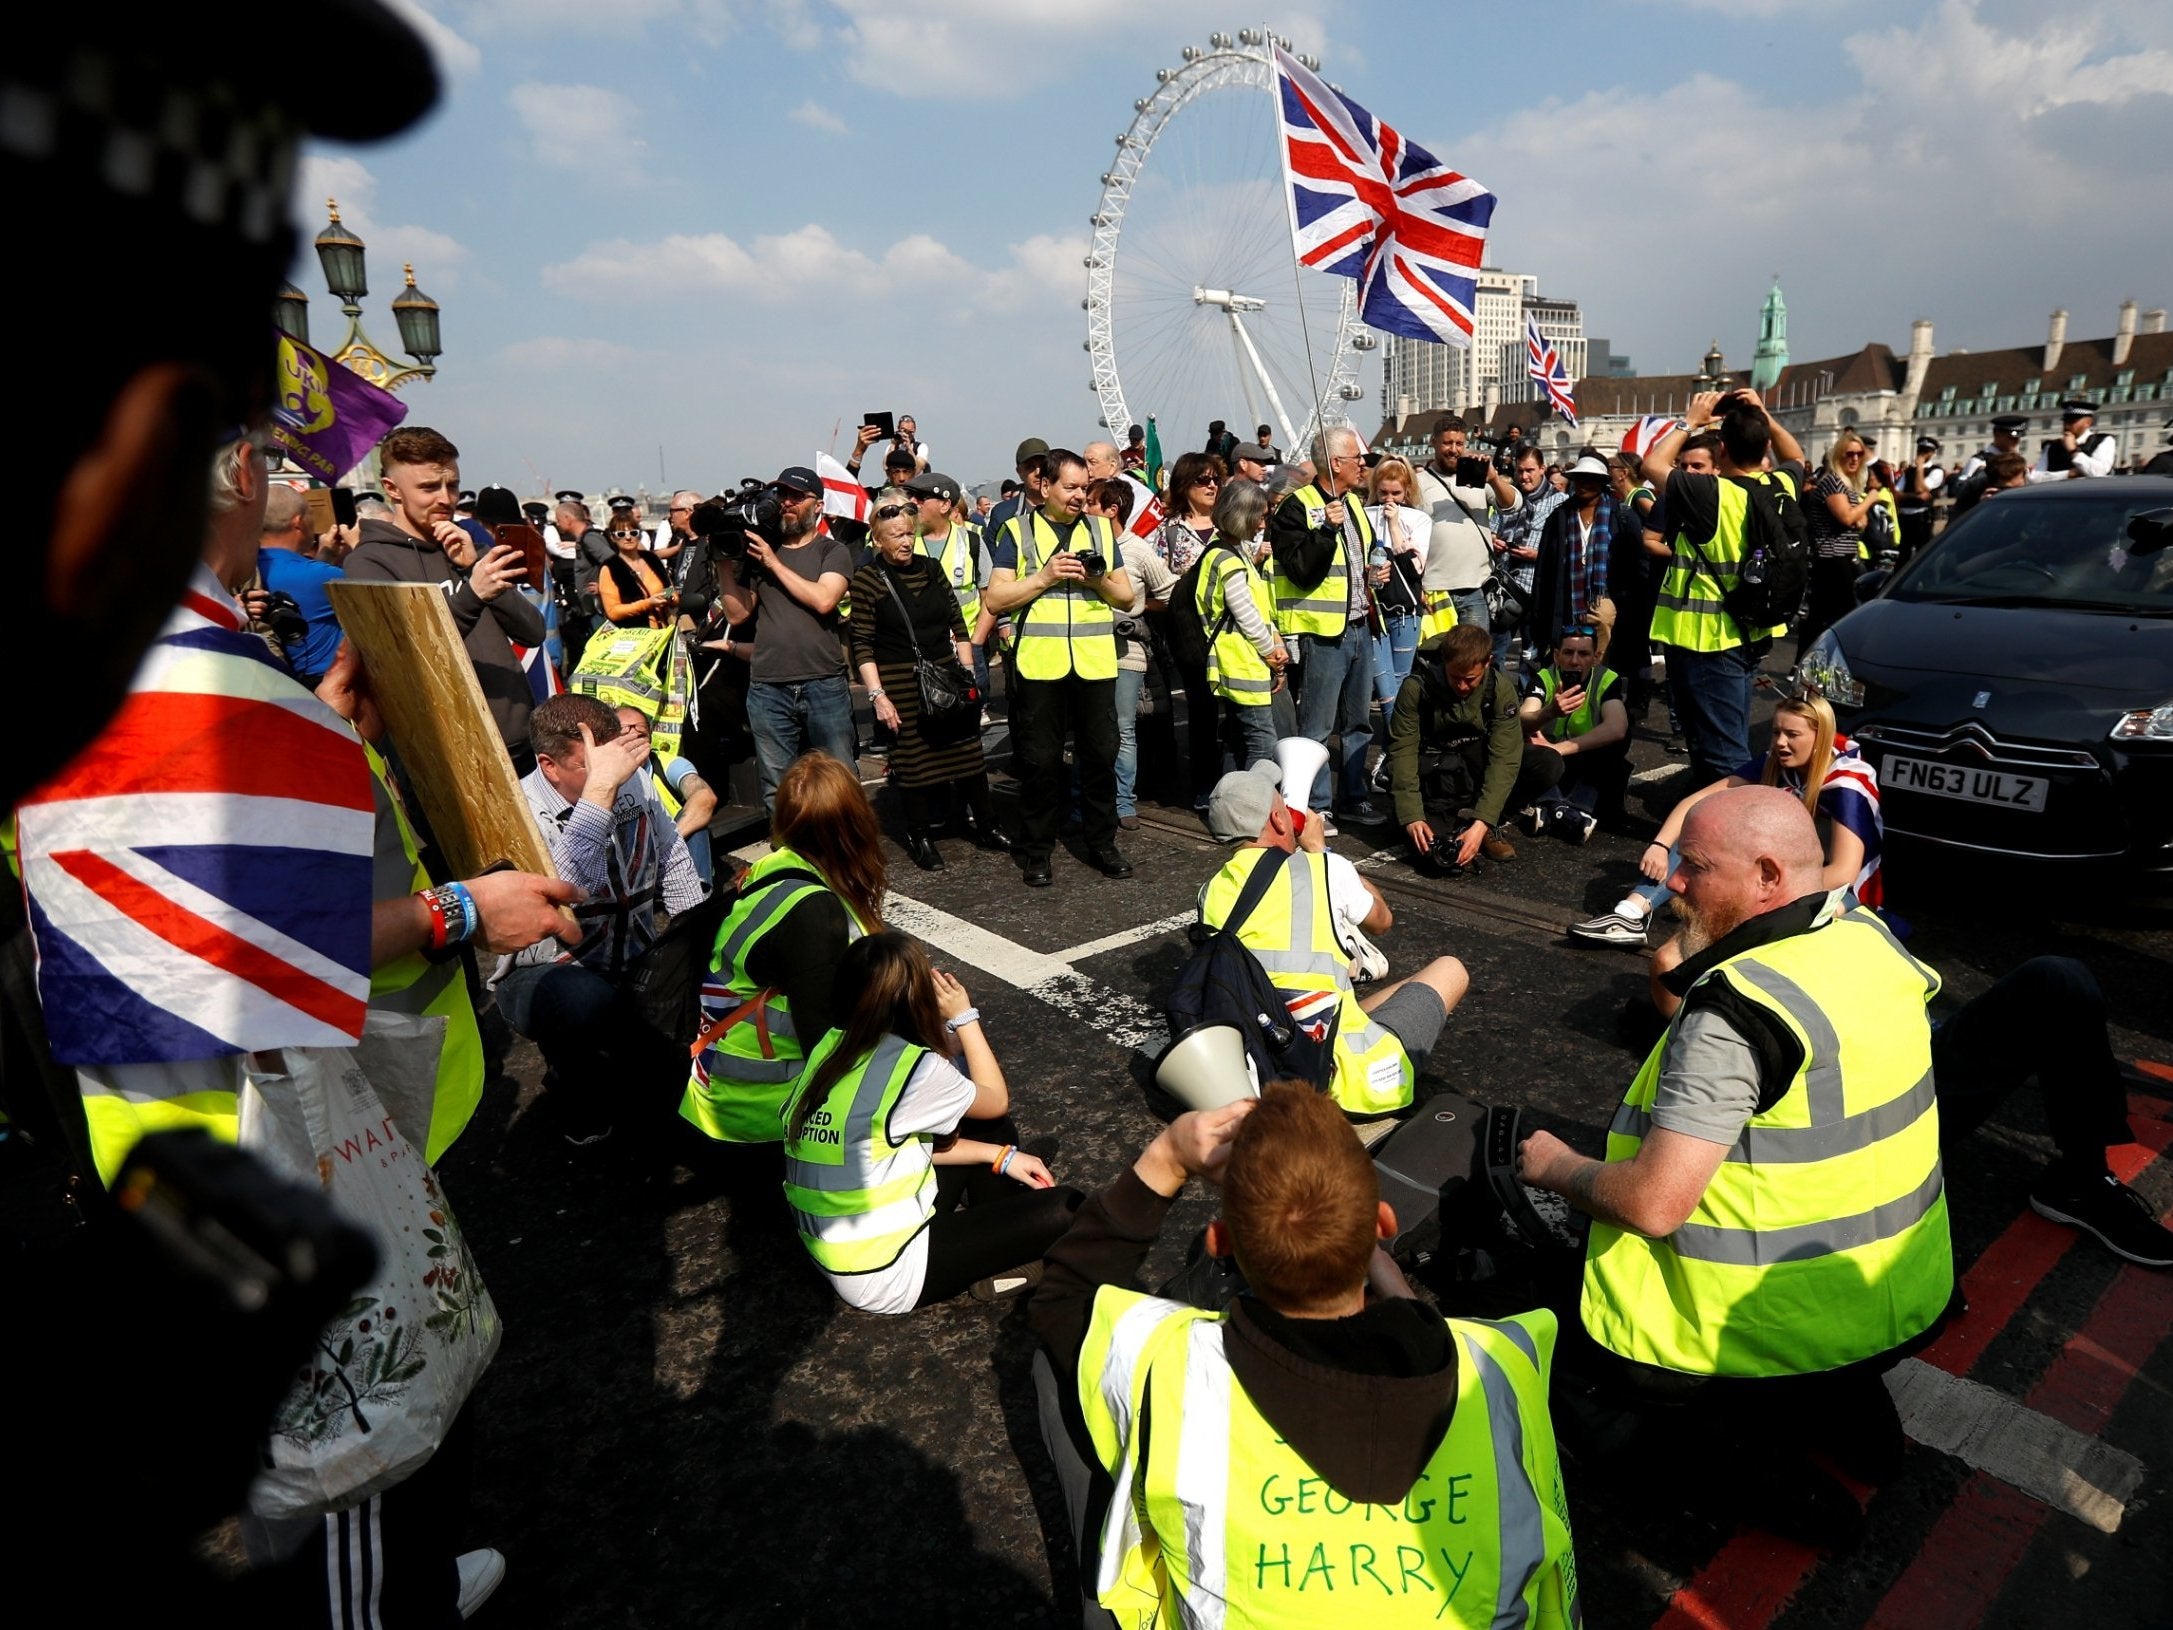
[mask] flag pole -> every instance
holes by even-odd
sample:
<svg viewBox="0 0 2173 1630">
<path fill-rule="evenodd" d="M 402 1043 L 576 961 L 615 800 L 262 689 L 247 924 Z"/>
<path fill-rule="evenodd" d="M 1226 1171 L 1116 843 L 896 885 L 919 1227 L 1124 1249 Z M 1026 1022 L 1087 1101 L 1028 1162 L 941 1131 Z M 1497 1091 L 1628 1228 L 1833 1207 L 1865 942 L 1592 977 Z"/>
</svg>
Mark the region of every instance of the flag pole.
<svg viewBox="0 0 2173 1630">
<path fill-rule="evenodd" d="M 1293 279 L 1293 293 L 1299 317 L 1313 399 L 1312 424 L 1314 442 L 1327 427 L 1325 421 L 1326 408 L 1310 337 L 1310 328 L 1305 307 L 1301 265 L 1297 250 L 1298 221 L 1296 212 L 1295 179 L 1290 167 L 1289 140 L 1282 127 L 1280 100 L 1280 71 L 1276 56 L 1280 44 L 1271 29 L 1264 24 L 1258 31 L 1269 69 L 1268 88 L 1272 102 L 1271 113 L 1282 180 L 1282 192 L 1289 221 L 1289 240 Z M 1310 450 L 1292 448 L 1292 458 L 1305 462 L 1312 458 Z M 1316 471 L 1316 479 L 1324 472 Z"/>
</svg>

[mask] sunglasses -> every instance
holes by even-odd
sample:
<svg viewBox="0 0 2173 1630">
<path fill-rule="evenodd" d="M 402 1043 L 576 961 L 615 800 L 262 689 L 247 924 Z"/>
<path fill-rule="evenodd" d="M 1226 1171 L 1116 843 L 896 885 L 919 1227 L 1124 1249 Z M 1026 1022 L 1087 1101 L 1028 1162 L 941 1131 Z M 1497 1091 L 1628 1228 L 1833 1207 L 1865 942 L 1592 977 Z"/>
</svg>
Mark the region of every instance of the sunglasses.
<svg viewBox="0 0 2173 1630">
<path fill-rule="evenodd" d="M 873 519 L 881 521 L 899 517 L 911 517 L 917 513 L 915 505 L 902 503 L 894 503 L 881 506 L 874 510 Z"/>
<path fill-rule="evenodd" d="M 612 529 L 607 535 L 614 539 L 638 539 L 642 537 L 642 533 L 637 530 Z"/>
</svg>

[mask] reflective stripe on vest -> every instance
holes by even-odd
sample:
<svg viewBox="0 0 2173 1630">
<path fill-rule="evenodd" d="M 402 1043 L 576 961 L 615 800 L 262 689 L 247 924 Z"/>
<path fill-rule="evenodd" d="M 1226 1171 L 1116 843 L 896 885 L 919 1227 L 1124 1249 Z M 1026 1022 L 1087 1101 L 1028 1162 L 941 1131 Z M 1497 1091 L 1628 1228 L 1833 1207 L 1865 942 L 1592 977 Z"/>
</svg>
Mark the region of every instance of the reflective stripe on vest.
<svg viewBox="0 0 2173 1630">
<path fill-rule="evenodd" d="M 1544 1309 L 1501 1322 L 1447 1320 L 1457 1371 L 1457 1406 L 1417 1481 L 1394 1503 L 1370 1505 L 1346 1499 L 1277 1436 L 1231 1373 L 1222 1317 L 1112 1287 L 1098 1291 L 1076 1377 L 1082 1415 L 1098 1459 L 1116 1486 L 1100 1536 L 1095 1583 L 1097 1598 L 1126 1624 L 1198 1627 L 1346 1624 L 1568 1627 L 1580 1623 L 1574 1549 L 1546 1401 L 1557 1324 Z"/>
<path fill-rule="evenodd" d="M 1621 677 L 1614 669 L 1597 668 L 1585 679 L 1585 699 L 1574 712 L 1551 722 L 1546 729 L 1550 740 L 1560 741 L 1586 735 L 1599 725 L 1604 702 L 1614 691 Z M 1542 669 L 1540 676 L 1540 698 L 1543 705 L 1551 702 L 1562 687 L 1562 677 L 1552 665 Z"/>
<path fill-rule="evenodd" d="M 844 1071 L 798 1132 L 786 1134 L 784 1191 L 803 1243 L 819 1267 L 832 1274 L 870 1273 L 890 1266 L 933 1217 L 936 1186 L 931 1138 L 914 1134 L 894 1144 L 887 1125 L 913 1071 L 928 1049 L 886 1035 L 869 1055 Z M 844 1038 L 835 1029 L 816 1044 L 801 1080 L 807 1084 Z M 798 1111 L 797 1092 L 786 1114 Z"/>
<path fill-rule="evenodd" d="M 1650 631 L 1651 640 L 1698 652 L 1717 652 L 1741 647 L 1748 639 L 1780 634 L 1786 624 L 1746 631 L 1726 611 L 1722 602 L 1723 589 L 1734 585 L 1744 549 L 1749 500 L 1743 481 L 1778 479 L 1793 494 L 1794 484 L 1785 477 L 1762 474 L 1743 478 L 1717 477 L 1718 517 L 1714 537 L 1702 544 L 1702 553 L 1679 528 L 1672 542 L 1673 554 L 1656 596 Z"/>
<path fill-rule="evenodd" d="M 1022 679 L 1053 680 L 1074 673 L 1086 680 L 1114 679 L 1117 669 L 1114 609 L 1083 581 L 1066 581 L 1041 593 L 1014 614 L 1015 670 Z M 1038 508 L 1027 518 L 1015 517 L 1005 525 L 1017 542 L 1018 576 L 1024 578 L 1038 572 L 1061 547 L 1054 528 Z M 1090 548 L 1072 553 L 1099 552 L 1114 571 L 1124 565 L 1108 521 L 1095 517 L 1081 518 Z"/>
<path fill-rule="evenodd" d="M 705 1030 L 736 1010 L 747 1007 L 756 1017 L 726 1029 L 695 1055 L 679 1113 L 713 1139 L 743 1143 L 778 1142 L 783 1136 L 781 1113 L 791 1085 L 800 1076 L 805 1054 L 784 993 L 758 985 L 746 966 L 764 935 L 801 901 L 826 889 L 825 883 L 776 874 L 794 869 L 821 875 L 817 868 L 787 847 L 756 860 L 742 880 L 738 897 L 720 927 L 700 999 Z M 848 941 L 861 937 L 864 928 L 848 907 Z"/>
<path fill-rule="evenodd" d="M 1328 892 L 1326 857 L 1250 848 L 1241 850 L 1203 887 L 1199 908 L 1202 924 L 1213 929 L 1226 920 L 1255 865 L 1278 865 L 1281 873 L 1240 929 L 1238 936 L 1279 989 L 1301 994 L 1335 991 L 1340 1011 L 1330 1096 L 1346 1111 L 1360 1115 L 1385 1114 L 1412 1102 L 1415 1071 L 1397 1036 L 1369 1016 L 1357 1001 L 1349 976 L 1349 954 L 1340 944 Z"/>
<path fill-rule="evenodd" d="M 1450 590 L 1423 590 L 1423 607 L 1417 643 L 1422 644 L 1457 624 L 1459 620 Z"/>
<path fill-rule="evenodd" d="M 1232 549 L 1216 549 L 1196 581 L 1196 605 L 1203 630 L 1210 634 L 1207 665 L 1208 682 L 1217 694 L 1244 706 L 1265 706 L 1271 702 L 1275 680 L 1266 660 L 1228 614 L 1228 598 L 1233 591 L 1249 594 L 1264 623 L 1273 616 L 1272 592 L 1254 565 Z"/>
<path fill-rule="evenodd" d="M 693 690 L 692 664 L 675 629 L 615 628 L 606 626 L 592 636 L 566 686 L 571 693 L 594 696 L 612 706 L 631 705 L 650 717 L 652 750 L 662 762 L 678 755 Z"/>
<path fill-rule="evenodd" d="M 1344 497 L 1348 529 L 1338 534 L 1337 546 L 1325 575 L 1317 585 L 1301 587 L 1286 575 L 1279 560 L 1275 564 L 1272 584 L 1275 603 L 1275 626 L 1283 635 L 1308 634 L 1333 637 L 1344 632 L 1350 621 L 1350 589 L 1348 569 L 1348 538 L 1350 529 L 1357 533 L 1361 558 L 1370 550 L 1375 532 L 1359 495 L 1347 493 Z M 1295 501 L 1304 506 L 1309 526 L 1324 527 L 1327 498 L 1315 483 L 1297 489 L 1285 502 Z"/>
<path fill-rule="evenodd" d="M 1907 954 L 1872 913 L 1857 910 L 1721 963 L 1706 975 L 1773 1015 L 1802 1045 L 1805 1061 L 1780 1098 L 1749 1120 L 1682 1228 L 1658 1241 L 1595 1222 L 1588 1247 L 1581 1312 L 1593 1338 L 1624 1357 L 1689 1373 L 1759 1376 L 1825 1371 L 1888 1351 L 1930 1327 L 1951 1295 L 1952 1269 L 1924 1004 L 1938 988 L 1938 977 Z M 1631 1159 L 1642 1143 L 1674 1025 L 1639 1071 L 1609 1132 L 1608 1162 Z"/>
<path fill-rule="evenodd" d="M 922 552 L 933 560 L 958 599 L 969 640 L 973 638 L 981 607 L 978 579 L 979 529 L 954 521 L 942 539 L 933 541 L 923 534 L 918 540 Z"/>
</svg>

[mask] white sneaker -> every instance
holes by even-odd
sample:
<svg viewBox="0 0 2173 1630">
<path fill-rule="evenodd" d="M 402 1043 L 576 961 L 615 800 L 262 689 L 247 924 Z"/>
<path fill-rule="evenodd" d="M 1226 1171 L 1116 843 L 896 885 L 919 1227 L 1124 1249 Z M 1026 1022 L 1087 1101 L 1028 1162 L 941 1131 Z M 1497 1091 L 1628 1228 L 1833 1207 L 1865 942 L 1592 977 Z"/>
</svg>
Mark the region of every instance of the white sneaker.
<svg viewBox="0 0 2173 1630">
<path fill-rule="evenodd" d="M 1324 813 L 1315 812 L 1308 818 L 1319 823 L 1323 836 L 1327 838 L 1334 838 L 1340 836 L 1340 831 L 1331 819 Z"/>
<path fill-rule="evenodd" d="M 1646 940 L 1647 917 L 1616 910 L 1573 925 L 1568 932 L 1574 937 L 1606 944 L 1624 946 L 1642 946 Z"/>
<path fill-rule="evenodd" d="M 494 1549 L 484 1548 L 460 1555 L 456 1560 L 459 1583 L 457 1605 L 461 1620 L 467 1620 L 486 1602 L 502 1582 L 507 1572 L 507 1564 L 503 1554 Z"/>
</svg>

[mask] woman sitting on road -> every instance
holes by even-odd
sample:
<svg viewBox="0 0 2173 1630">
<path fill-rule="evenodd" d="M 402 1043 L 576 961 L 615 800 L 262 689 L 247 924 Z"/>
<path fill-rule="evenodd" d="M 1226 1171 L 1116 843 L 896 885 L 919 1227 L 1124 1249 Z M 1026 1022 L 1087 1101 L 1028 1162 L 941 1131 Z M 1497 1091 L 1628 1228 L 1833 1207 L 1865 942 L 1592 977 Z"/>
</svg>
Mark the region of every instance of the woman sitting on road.
<svg viewBox="0 0 2173 1630">
<path fill-rule="evenodd" d="M 783 1136 L 782 1110 L 810 1047 L 834 1025 L 833 979 L 850 943 L 882 927 L 880 910 L 887 880 L 877 819 L 854 770 L 824 752 L 811 751 L 793 763 L 778 783 L 770 837 L 772 850 L 743 873 L 732 908 L 720 927 L 701 994 L 702 1031 L 680 1114 L 712 1140 L 739 1144 L 777 1143 Z"/>
<path fill-rule="evenodd" d="M 1005 1080 L 966 990 L 949 974 L 931 970 L 916 941 L 888 930 L 855 943 L 839 964 L 832 997 L 843 1024 L 816 1044 L 787 1108 L 785 1196 L 804 1245 L 846 1304 L 866 1312 L 898 1315 L 970 1290 L 985 1302 L 1032 1287 L 1046 1249 L 1066 1232 L 1083 1196 L 1057 1185 L 1042 1161 L 1018 1148 Z M 954 1045 L 964 1052 L 964 1074 L 949 1059 Z"/>
<path fill-rule="evenodd" d="M 1856 902 L 1875 907 L 1883 901 L 1882 859 L 1883 823 L 1875 772 L 1845 736 L 1838 735 L 1831 706 L 1821 696 L 1805 695 L 1786 698 L 1776 707 L 1769 750 L 1731 775 L 1689 794 L 1675 806 L 1639 860 L 1645 881 L 1607 914 L 1572 926 L 1572 936 L 1615 945 L 1642 945 L 1652 913 L 1669 892 L 1668 881 L 1678 863 L 1675 846 L 1690 808 L 1716 792 L 1753 783 L 1782 786 L 1799 795 L 1823 830 L 1827 862 L 1821 882 L 1826 889 L 1853 889 Z M 1654 973 L 1663 973 L 1681 961 L 1672 940 L 1655 954 Z"/>
</svg>

